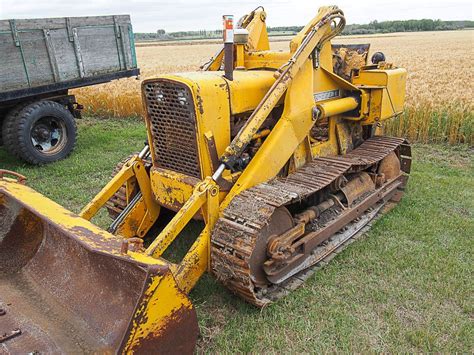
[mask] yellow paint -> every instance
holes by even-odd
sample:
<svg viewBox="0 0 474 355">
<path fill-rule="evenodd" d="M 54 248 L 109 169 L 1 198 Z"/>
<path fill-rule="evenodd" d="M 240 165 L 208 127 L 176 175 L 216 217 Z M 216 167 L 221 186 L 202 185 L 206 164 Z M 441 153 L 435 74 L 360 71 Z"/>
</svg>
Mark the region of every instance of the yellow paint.
<svg viewBox="0 0 474 355">
<path fill-rule="evenodd" d="M 312 155 L 315 157 L 324 156 L 334 156 L 339 154 L 339 150 L 337 138 L 336 133 L 336 125 L 339 120 L 339 117 L 333 117 L 329 119 L 329 139 L 324 142 L 313 142 L 311 146 Z"/>
<path fill-rule="evenodd" d="M 262 70 L 242 71 L 236 70 L 234 73 L 234 80 L 228 82 L 230 97 L 230 106 L 232 115 L 251 111 L 255 109 L 275 81 L 273 74 L 274 72 Z"/>
<path fill-rule="evenodd" d="M 137 157 L 134 157 L 122 167 L 121 171 L 113 177 L 101 191 L 86 205 L 80 213 L 80 216 L 85 219 L 90 220 L 98 211 L 120 188 L 126 181 L 134 177 L 133 164 L 136 161 Z"/>
<path fill-rule="evenodd" d="M 293 153 L 290 159 L 289 171 L 287 172 L 290 174 L 303 166 L 312 159 L 311 148 L 309 137 L 305 137 L 305 138 L 298 146 Z"/>
<path fill-rule="evenodd" d="M 119 235 L 126 238 L 139 237 L 143 238 L 156 221 L 158 216 L 152 213 L 147 207 L 144 201 L 144 198 L 142 197 L 125 218 L 123 222 L 119 225 L 115 234 Z"/>
<path fill-rule="evenodd" d="M 196 129 L 197 133 L 198 152 L 201 166 L 201 172 L 203 177 L 212 174 L 212 170 L 210 158 L 207 152 L 207 144 L 203 133 L 210 131 L 214 133 L 217 152 L 220 154 L 226 147 L 230 138 L 230 108 L 228 87 L 225 80 L 219 72 L 195 72 L 193 73 L 188 73 L 160 76 L 159 79 L 170 80 L 177 81 L 187 86 L 192 93 L 195 106 L 196 121 L 198 122 Z M 145 116 L 145 120 L 148 128 L 149 139 L 151 139 L 149 117 Z M 157 79 L 150 79 L 143 82 L 142 87 L 148 83 Z"/>
<path fill-rule="evenodd" d="M 389 68 L 385 69 L 373 68 L 369 66 L 360 70 L 358 75 L 355 76 L 353 80 L 354 84 L 370 92 L 370 98 L 369 114 L 363 122 L 363 124 L 371 124 L 391 118 L 402 113 L 405 99 L 405 92 L 407 73 L 405 69 L 399 68 Z"/>
<path fill-rule="evenodd" d="M 203 184 L 197 189 L 196 193 L 205 192 L 206 199 L 203 208 L 203 213 L 205 217 L 206 223 L 205 227 L 179 265 L 174 274 L 178 285 L 181 290 L 186 293 L 190 292 L 203 273 L 207 270 L 210 270 L 210 244 L 211 232 L 216 222 L 219 215 L 219 188 L 212 179 L 207 178 Z"/>
<path fill-rule="evenodd" d="M 221 212 L 237 194 L 278 175 L 289 161 L 289 171 L 296 170 L 313 157 L 336 155 L 350 150 L 351 138 L 350 125 L 373 124 L 402 112 L 405 92 L 406 70 L 389 67 L 368 66 L 361 69 L 351 83 L 333 74 L 330 42 L 320 43 L 332 30 L 328 24 L 323 25 L 313 37 L 307 37 L 312 29 L 332 8 L 321 8 L 315 18 L 293 39 L 287 52 L 270 52 L 265 24 L 266 14 L 260 10 L 249 15 L 245 24 L 250 33 L 249 42 L 239 55 L 238 64 L 243 69 L 235 71 L 233 81 L 227 81 L 219 70 L 222 55 L 220 51 L 205 71 L 162 76 L 144 81 L 171 80 L 185 85 L 192 94 L 196 120 L 196 142 L 201 170 L 201 179 L 169 170 L 160 169 L 155 161 L 149 177 L 144 170 L 143 163 L 138 157 L 132 158 L 124 167 L 84 209 L 79 217 L 29 188 L 7 180 L 0 180 L 0 194 L 20 201 L 42 218 L 50 220 L 64 230 L 73 232 L 79 227 L 87 229 L 91 235 L 79 234 L 75 236 L 95 250 L 143 264 L 167 266 L 172 273 L 155 277 L 145 293 L 148 300 L 140 306 L 137 315 L 147 315 L 135 323 L 127 346 L 131 351 L 141 340 L 165 327 L 167 319 L 180 307 L 193 307 L 186 295 L 210 265 L 210 240 L 213 227 Z M 127 237 L 146 232 L 158 217 L 161 206 L 177 210 L 176 215 L 144 252 L 131 252 L 121 256 L 120 250 L 108 251 L 101 247 L 94 239 L 118 241 L 122 238 L 106 232 L 89 221 L 123 183 L 138 185 L 143 193 L 142 198 L 119 228 L 118 233 Z M 226 159 L 240 153 L 251 142 L 257 139 L 262 144 L 243 172 L 231 174 L 225 170 L 223 177 L 236 182 L 229 192 L 220 191 L 216 182 L 210 177 L 214 172 L 205 135 L 214 137 L 218 156 Z M 199 212 L 205 220 L 205 227 L 181 262 L 177 266 L 159 258 L 188 223 Z M 317 106 L 329 120 L 328 140 L 320 143 L 310 137 L 310 131 L 318 118 L 314 113 Z M 231 124 L 235 114 L 247 118 L 247 122 L 231 143 Z M 279 105 L 284 105 L 282 114 L 269 131 L 262 132 L 262 126 Z M 316 102 L 314 94 L 323 94 L 333 90 L 338 94 Z M 319 49 L 317 66 L 313 67 L 312 53 L 317 44 Z M 149 116 L 145 118 L 149 141 L 153 140 Z M 359 113 L 349 117 L 347 112 L 355 109 Z M 151 156 L 155 158 L 154 144 L 150 144 Z M 276 70 L 255 70 L 264 68 Z"/>
<path fill-rule="evenodd" d="M 244 51 L 245 49 L 243 44 L 237 44 L 236 47 L 236 61 L 235 65 L 236 69 L 240 68 L 244 68 Z"/>
<path fill-rule="evenodd" d="M 133 156 L 111 180 L 91 201 L 81 212 L 80 216 L 85 219 L 90 220 L 121 187 L 125 184 L 127 185 L 127 201 L 130 201 L 130 195 L 129 185 L 133 183 L 133 185 L 138 184 L 142 197 L 138 203 L 119 226 L 117 233 L 124 237 L 143 237 L 152 226 L 157 219 L 159 215 L 161 207 L 153 197 L 150 179 L 146 171 L 142 160 L 137 155 Z"/>
<path fill-rule="evenodd" d="M 266 51 L 245 51 L 244 56 L 245 67 L 250 70 L 265 68 L 270 69 L 277 69 L 287 62 L 291 57 L 291 53 L 287 52 L 277 52 L 268 50 Z"/>
<path fill-rule="evenodd" d="M 207 224 L 196 240 L 193 244 L 190 249 L 176 269 L 175 268 L 174 273 L 178 287 L 185 293 L 189 293 L 202 275 L 206 271 L 210 269 L 210 251 L 211 225 Z"/>
<path fill-rule="evenodd" d="M 104 241 L 119 240 L 122 238 L 104 231 L 87 220 L 78 216 L 26 186 L 10 181 L 0 180 L 0 202 L 5 204 L 8 199 L 20 201 L 25 208 L 34 212 L 42 220 L 54 224 L 56 228 L 63 231 L 63 237 L 76 239 L 87 245 L 93 253 L 99 253 L 104 258 L 111 257 L 124 259 L 137 263 L 140 267 L 159 266 L 164 270 L 176 269 L 163 259 L 155 258 L 136 252 L 130 252 L 126 255 L 120 254 L 120 249 L 114 250 L 102 247 Z M 144 292 L 142 300 L 132 318 L 130 331 L 125 351 L 133 352 L 134 348 L 144 339 L 153 334 L 157 336 L 166 329 L 166 324 L 171 321 L 175 312 L 184 308 L 191 310 L 193 307 L 191 302 L 184 292 L 179 288 L 171 272 L 169 271 L 162 275 L 152 276 L 152 280 Z M 207 257 L 203 258 L 207 261 Z"/>
<path fill-rule="evenodd" d="M 162 276 L 154 276 L 151 283 L 144 293 L 144 301 L 137 308 L 135 315 L 132 320 L 132 329 L 124 350 L 125 353 L 133 352 L 135 348 L 139 348 L 140 342 L 150 336 L 158 337 L 166 330 L 167 322 L 178 321 L 173 319 L 173 315 L 182 308 L 193 309 L 192 304 L 188 297 L 178 288 L 172 274 L 169 272 Z M 155 350 L 159 352 L 160 348 Z"/>
<path fill-rule="evenodd" d="M 245 22 L 251 20 L 242 27 L 246 28 L 249 32 L 249 37 L 247 47 L 246 45 L 248 51 L 264 51 L 270 49 L 270 48 L 267 30 L 265 22 L 266 18 L 266 12 L 260 9 L 252 12 L 247 18 Z"/>
<path fill-rule="evenodd" d="M 241 27 L 247 29 L 248 33 L 248 42 L 244 46 L 244 56 L 251 52 L 258 52 L 270 50 L 269 40 L 265 22 L 266 18 L 266 12 L 260 9 L 258 9 L 244 16 L 245 18 L 241 23 Z M 219 71 L 220 69 L 224 54 L 223 45 L 214 56 L 201 68 L 206 71 Z M 241 53 L 237 55 L 235 66 L 239 67 L 242 63 L 240 62 L 241 58 Z M 245 68 L 249 68 L 247 64 Z M 240 52 L 242 49 L 238 49 Z"/>
<path fill-rule="evenodd" d="M 156 199 L 162 206 L 175 211 L 181 207 L 191 196 L 195 185 L 201 181 L 193 177 L 189 177 L 183 174 L 164 169 L 156 168 L 152 168 L 150 173 L 151 177 L 151 184 L 152 190 Z"/>
<path fill-rule="evenodd" d="M 319 8 L 316 16 L 310 20 L 298 34 L 294 36 L 290 43 L 290 50 L 293 54 L 300 46 L 304 39 L 321 19 L 332 10 L 332 7 L 328 7 L 324 6 Z"/>
<path fill-rule="evenodd" d="M 344 97 L 346 98 L 336 99 L 332 100 L 318 104 L 317 103 L 317 107 L 320 111 L 320 118 L 329 117 L 337 115 L 356 109 L 358 106 L 358 102 L 355 98 L 351 97 Z"/>
<path fill-rule="evenodd" d="M 100 228 L 89 221 L 70 211 L 27 186 L 12 182 L 0 180 L 0 195 L 4 195 L 3 200 L 10 199 L 18 201 L 27 209 L 34 212 L 39 218 L 47 223 L 54 224 L 65 235 L 72 234 L 74 238 L 89 246 L 93 250 L 99 251 L 104 254 L 108 254 L 151 264 L 156 265 L 168 265 L 168 263 L 162 259 L 156 259 L 150 258 L 137 260 L 137 254 L 130 253 L 127 255 L 122 255 L 118 247 L 117 250 L 105 249 L 102 246 L 102 242 L 122 240 L 122 237 L 114 235 Z"/>
<path fill-rule="evenodd" d="M 221 205 L 221 210 L 229 204 L 233 197 L 242 191 L 252 187 L 273 177 L 278 173 L 292 155 L 295 150 L 307 135 L 314 122 L 312 112 L 314 105 L 312 90 L 313 83 L 312 76 L 313 70 L 311 61 L 306 61 L 302 66 L 298 74 L 291 82 L 285 97 L 284 110 L 281 117 L 265 141 L 224 200 Z"/>
<path fill-rule="evenodd" d="M 347 154 L 352 147 L 352 145 L 351 132 L 349 127 L 348 122 L 340 122 L 336 124 L 336 133 L 338 144 L 339 150 L 339 154 Z"/>
<path fill-rule="evenodd" d="M 167 248 L 187 224 L 206 202 L 206 196 L 207 190 L 216 184 L 209 177 L 195 187 L 192 195 L 186 202 L 169 223 L 150 245 L 147 249 L 145 253 L 151 256 L 158 257 L 162 255 Z"/>
<path fill-rule="evenodd" d="M 0 180 L 0 193 L 4 194 L 13 199 L 21 202 L 28 209 L 38 214 L 42 219 L 54 221 L 60 228 L 68 230 L 73 230 L 78 227 L 83 228 L 96 234 L 102 239 L 115 239 L 116 237 L 104 231 L 87 220 L 76 215 L 27 186 L 12 182 L 8 182 L 4 180 Z"/>
</svg>

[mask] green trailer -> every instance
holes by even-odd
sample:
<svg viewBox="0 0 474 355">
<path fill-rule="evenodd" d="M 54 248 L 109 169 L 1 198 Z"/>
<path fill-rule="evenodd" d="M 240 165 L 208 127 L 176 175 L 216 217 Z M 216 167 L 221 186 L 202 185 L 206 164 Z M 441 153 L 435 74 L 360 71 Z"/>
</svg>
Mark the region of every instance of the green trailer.
<svg viewBox="0 0 474 355">
<path fill-rule="evenodd" d="M 70 89 L 102 83 L 117 79 L 139 75 L 134 46 L 134 36 L 129 15 L 110 16 L 77 17 L 9 20 L 0 20 L 0 114 L 1 136 L 0 143 L 11 154 L 33 164 L 44 164 L 64 158 L 72 152 L 77 138 L 75 118 L 80 118 L 81 106 L 73 95 L 69 94 Z"/>
</svg>

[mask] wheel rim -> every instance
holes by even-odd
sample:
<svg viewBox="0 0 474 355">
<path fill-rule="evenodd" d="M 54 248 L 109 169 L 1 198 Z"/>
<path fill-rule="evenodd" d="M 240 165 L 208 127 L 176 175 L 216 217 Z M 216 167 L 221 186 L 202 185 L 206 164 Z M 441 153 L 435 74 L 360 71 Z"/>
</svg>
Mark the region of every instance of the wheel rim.
<svg viewBox="0 0 474 355">
<path fill-rule="evenodd" d="M 63 120 L 50 116 L 42 117 L 35 122 L 32 126 L 30 136 L 31 142 L 36 151 L 44 155 L 54 155 L 63 149 L 67 141 L 66 126 Z"/>
</svg>

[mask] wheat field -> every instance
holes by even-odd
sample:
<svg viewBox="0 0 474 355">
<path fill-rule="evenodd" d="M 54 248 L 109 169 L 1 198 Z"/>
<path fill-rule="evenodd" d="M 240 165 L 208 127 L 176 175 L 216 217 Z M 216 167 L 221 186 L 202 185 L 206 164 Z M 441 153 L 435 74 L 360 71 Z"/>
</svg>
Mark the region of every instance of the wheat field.
<svg viewBox="0 0 474 355">
<path fill-rule="evenodd" d="M 466 143 L 470 145 L 474 143 L 473 85 L 474 39 L 474 30 L 458 31 L 403 33 L 396 33 L 384 35 L 350 36 L 336 38 L 333 43 L 371 43 L 371 52 L 380 51 L 385 53 L 387 60 L 408 70 L 406 106 L 404 114 L 388 123 L 386 129 L 389 134 L 404 136 L 413 141 L 427 143 Z M 140 79 L 125 79 L 109 83 L 76 90 L 78 101 L 84 105 L 86 114 L 91 115 L 121 117 L 142 116 L 142 106 L 140 94 L 140 80 L 164 73 L 193 71 L 198 69 L 200 65 L 216 52 L 220 45 L 216 43 L 201 43 L 196 45 L 179 44 L 152 46 L 136 46 L 137 58 L 141 73 Z M 272 50 L 288 50 L 288 41 L 271 42 Z"/>
</svg>

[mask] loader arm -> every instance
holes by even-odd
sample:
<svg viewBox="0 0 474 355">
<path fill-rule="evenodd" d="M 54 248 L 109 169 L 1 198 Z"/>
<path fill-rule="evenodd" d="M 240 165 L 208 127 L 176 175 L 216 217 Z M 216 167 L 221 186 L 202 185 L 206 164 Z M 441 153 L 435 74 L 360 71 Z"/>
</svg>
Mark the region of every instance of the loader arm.
<svg viewBox="0 0 474 355">
<path fill-rule="evenodd" d="M 300 32 L 299 36 L 304 36 L 300 44 L 289 61 L 280 68 L 275 74 L 277 79 L 253 112 L 245 124 L 226 149 L 221 158 L 221 162 L 230 170 L 235 171 L 242 153 L 259 129 L 270 113 L 275 107 L 285 93 L 292 82 L 303 66 L 308 63 L 309 58 L 315 49 L 319 47 L 326 41 L 341 32 L 345 23 L 343 12 L 336 7 L 325 7 L 320 9 L 318 15 L 306 26 L 308 29 L 304 32 Z M 339 21 L 334 29 L 331 28 L 331 22 L 338 19 Z M 311 73 L 307 73 L 307 78 L 312 78 Z"/>
</svg>

